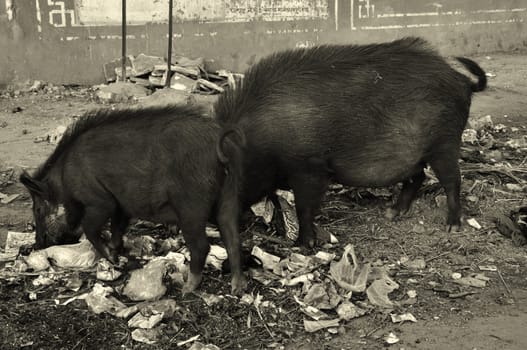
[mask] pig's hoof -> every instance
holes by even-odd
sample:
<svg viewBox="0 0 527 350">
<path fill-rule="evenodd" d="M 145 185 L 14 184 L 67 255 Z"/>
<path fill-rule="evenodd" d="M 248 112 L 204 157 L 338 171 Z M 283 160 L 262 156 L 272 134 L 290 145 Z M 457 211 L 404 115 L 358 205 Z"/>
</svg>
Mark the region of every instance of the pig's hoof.
<svg viewBox="0 0 527 350">
<path fill-rule="evenodd" d="M 247 281 L 243 275 L 239 276 L 241 277 L 233 277 L 231 283 L 231 294 L 236 296 L 240 296 L 243 295 L 246 289 L 247 285 Z"/>
<path fill-rule="evenodd" d="M 391 207 L 387 209 L 386 208 L 385 217 L 388 219 L 393 221 L 394 220 L 399 216 L 400 212 L 399 210 L 392 207 Z"/>
<path fill-rule="evenodd" d="M 115 265 L 118 264 L 119 260 L 118 257 L 118 253 L 116 250 L 112 249 L 107 245 L 104 245 L 102 249 L 102 254 L 104 258 L 105 258 L 113 264 Z"/>
<path fill-rule="evenodd" d="M 315 239 L 312 237 L 307 237 L 309 238 L 303 237 L 302 238 L 300 234 L 298 238 L 296 241 L 296 245 L 302 247 L 313 248 L 315 245 Z"/>
<path fill-rule="evenodd" d="M 448 233 L 455 232 L 461 232 L 462 230 L 460 225 L 458 224 L 454 224 L 450 225 L 446 225 L 448 226 L 446 228 Z"/>
<path fill-rule="evenodd" d="M 325 229 L 315 224 L 314 229 L 316 239 L 313 243 L 321 244 L 331 242 L 331 234 Z M 309 247 L 311 248 L 315 246 L 314 245 Z"/>
<path fill-rule="evenodd" d="M 199 285 L 201 283 L 202 275 L 200 274 L 195 274 L 190 272 L 188 276 L 187 282 L 185 284 L 182 289 L 183 296 L 184 295 L 193 292 Z"/>
</svg>

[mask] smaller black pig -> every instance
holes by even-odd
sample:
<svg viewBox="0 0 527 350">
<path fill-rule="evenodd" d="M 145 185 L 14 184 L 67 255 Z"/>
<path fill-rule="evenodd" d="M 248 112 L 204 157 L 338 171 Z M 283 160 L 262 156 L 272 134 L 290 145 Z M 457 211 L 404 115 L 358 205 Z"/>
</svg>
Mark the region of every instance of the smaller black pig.
<svg viewBox="0 0 527 350">
<path fill-rule="evenodd" d="M 210 248 L 205 232 L 206 222 L 215 215 L 220 187 L 224 178 L 224 170 L 216 155 L 215 148 L 220 128 L 214 120 L 202 117 L 200 109 L 188 107 L 171 106 L 140 109 L 102 110 L 90 113 L 69 127 L 53 153 L 31 176 L 24 172 L 19 179 L 30 191 L 33 201 L 33 212 L 36 225 L 36 248 L 41 249 L 51 245 L 75 242 L 79 239 L 76 228 L 80 226 L 99 253 L 115 263 L 117 254 L 122 247 L 122 236 L 131 218 L 140 218 L 170 224 L 179 224 L 191 254 L 190 273 L 183 291 L 190 292 L 199 285 L 206 258 Z M 245 285 L 240 266 L 238 233 L 232 237 L 223 237 L 228 252 L 233 274 L 232 286 L 235 293 L 241 292 Z M 67 227 L 57 227 L 55 217 L 59 204 L 64 205 Z M 101 229 L 111 219 L 112 240 L 107 243 L 101 236 Z"/>
</svg>

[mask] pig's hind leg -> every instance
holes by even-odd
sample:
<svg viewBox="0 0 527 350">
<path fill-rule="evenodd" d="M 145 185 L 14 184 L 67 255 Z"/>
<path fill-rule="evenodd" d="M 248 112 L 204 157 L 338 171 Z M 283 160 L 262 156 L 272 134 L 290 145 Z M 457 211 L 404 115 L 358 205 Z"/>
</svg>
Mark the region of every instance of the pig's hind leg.
<svg viewBox="0 0 527 350">
<path fill-rule="evenodd" d="M 461 220 L 460 189 L 461 182 L 460 169 L 456 155 L 459 153 L 454 149 L 451 150 L 442 152 L 435 158 L 430 161 L 430 165 L 437 176 L 440 183 L 444 189 L 447 197 L 448 214 L 447 219 L 447 232 L 460 230 Z"/>
<path fill-rule="evenodd" d="M 297 241 L 298 245 L 309 247 L 314 247 L 316 243 L 316 236 L 317 228 L 314 223 L 314 219 L 320 209 L 321 203 L 329 185 L 329 176 L 325 167 L 315 168 L 312 163 L 310 169 L 304 172 L 298 172 L 289 177 L 289 182 L 295 196 L 295 203 L 299 226 L 299 233 Z"/>
<path fill-rule="evenodd" d="M 426 177 L 423 169 L 425 164 L 424 163 L 419 172 L 414 175 L 409 179 L 403 182 L 403 186 L 396 202 L 393 206 L 386 211 L 386 218 L 393 220 L 398 216 L 407 212 L 410 208 L 411 204 L 415 198 L 419 189 L 424 181 Z"/>
<path fill-rule="evenodd" d="M 210 250 L 210 246 L 205 232 L 206 226 L 206 219 L 197 215 L 195 211 L 188 207 L 180 216 L 180 227 L 187 246 L 189 248 L 191 257 L 190 266 L 190 271 L 186 282 L 182 290 L 183 294 L 185 294 L 193 291 L 201 284 L 203 269 L 205 265 L 206 258 Z"/>
</svg>

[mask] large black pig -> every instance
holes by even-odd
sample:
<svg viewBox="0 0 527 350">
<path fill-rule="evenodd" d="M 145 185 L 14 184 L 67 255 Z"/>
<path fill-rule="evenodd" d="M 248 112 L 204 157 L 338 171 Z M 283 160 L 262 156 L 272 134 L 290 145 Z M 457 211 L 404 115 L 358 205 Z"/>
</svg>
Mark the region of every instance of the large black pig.
<svg viewBox="0 0 527 350">
<path fill-rule="evenodd" d="M 238 211 L 279 187 L 290 187 L 294 191 L 299 222 L 299 244 L 311 246 L 315 243 L 316 229 L 313 221 L 330 180 L 357 187 L 382 187 L 403 181 L 402 193 L 387 215 L 392 218 L 408 209 L 425 177 L 423 170 L 427 163 L 432 167 L 447 195 L 448 211 L 447 224 L 449 229 L 460 225 L 460 172 L 458 164 L 461 136 L 467 121 L 473 92 L 482 91 L 486 86 L 485 72 L 474 62 L 465 58 L 457 58 L 479 81 L 474 82 L 448 65 L 423 39 L 405 38 L 393 42 L 370 45 L 327 45 L 278 52 L 263 59 L 247 71 L 242 86 L 222 94 L 215 106 L 216 115 L 223 127 L 217 153 L 228 169 L 228 177 L 224 188 L 225 200 L 239 204 L 228 207 L 233 211 L 219 214 L 235 221 Z"/>
<path fill-rule="evenodd" d="M 216 146 L 220 127 L 213 119 L 201 117 L 201 111 L 194 108 L 173 106 L 140 109 L 102 110 L 90 113 L 69 127 L 53 153 L 32 175 L 23 172 L 20 179 L 30 192 L 33 200 L 33 209 L 36 226 L 36 248 L 42 248 L 56 244 L 62 244 L 76 241 L 78 237 L 76 228 L 80 226 L 100 254 L 114 262 L 122 245 L 122 236 L 131 218 L 141 218 L 168 224 L 179 224 L 191 254 L 190 273 L 183 291 L 188 292 L 196 288 L 201 281 L 202 270 L 210 247 L 205 232 L 205 226 L 210 217 L 214 221 L 224 170 L 216 155 Z M 238 293 L 244 285 L 239 262 L 239 245 L 237 233 L 232 237 L 223 237 L 233 268 L 233 290 Z M 54 218 L 60 204 L 64 205 L 67 227 L 59 226 Z M 110 218 L 112 238 L 106 242 L 101 235 L 101 230 Z"/>
</svg>

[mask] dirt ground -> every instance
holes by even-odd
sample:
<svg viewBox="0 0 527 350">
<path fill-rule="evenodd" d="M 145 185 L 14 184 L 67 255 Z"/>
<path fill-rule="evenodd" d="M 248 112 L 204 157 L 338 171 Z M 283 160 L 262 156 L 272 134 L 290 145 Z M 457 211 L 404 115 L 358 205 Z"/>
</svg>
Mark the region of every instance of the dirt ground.
<svg viewBox="0 0 527 350">
<path fill-rule="evenodd" d="M 106 314 L 94 315 L 81 300 L 63 307 L 54 302 L 63 289 L 60 284 L 39 290 L 38 299 L 30 302 L 28 295 L 34 275 L 28 274 L 9 279 L 0 279 L 0 349 L 165 349 L 196 334 L 201 334 L 201 341 L 215 344 L 223 349 L 239 348 L 336 349 L 378 349 L 387 346 L 382 339 L 392 331 L 401 341 L 389 347 L 396 349 L 527 349 L 527 338 L 523 333 L 527 327 L 527 246 L 516 247 L 496 230 L 493 218 L 497 213 L 506 213 L 526 203 L 525 191 L 510 192 L 505 185 L 513 181 L 502 174 L 474 171 L 464 162 L 462 193 L 465 218 L 475 218 L 483 227 L 477 230 L 464 223 L 462 232 L 446 233 L 444 227 L 445 207 L 437 207 L 435 200 L 442 192 L 437 185 L 426 185 L 411 211 L 400 220 L 392 222 L 384 218 L 383 210 L 393 198 L 384 196 L 357 195 L 357 191 L 329 193 L 318 223 L 338 237 L 339 244 L 331 248 L 339 257 L 346 243 L 352 243 L 363 261 L 380 261 L 396 264 L 402 257 L 426 259 L 427 267 L 421 273 L 400 269 L 394 277 L 401 286 L 390 295 L 393 300 L 404 301 L 408 290 L 417 290 L 417 302 L 398 306 L 398 312 L 410 312 L 418 319 L 417 323 L 393 324 L 389 315 L 378 310 L 344 323 L 335 335 L 324 330 L 311 334 L 303 331 L 302 316 L 289 293 L 276 296 L 272 289 L 251 281 L 248 288 L 281 306 L 281 312 L 264 314 L 270 326 L 259 323 L 256 314 L 233 299 L 227 297 L 222 304 L 209 307 L 196 294 L 182 297 L 178 288 L 169 288 L 168 295 L 188 310 L 167 323 L 163 339 L 158 344 L 148 345 L 133 341 L 126 321 Z M 0 248 L 8 231 L 24 231 L 32 220 L 30 197 L 16 179 L 22 169 L 35 169 L 55 147 L 47 142 L 33 142 L 62 125 L 67 125 L 83 113 L 93 108 L 109 107 L 98 102 L 89 87 L 68 87 L 43 92 L 14 95 L 13 91 L 0 91 L 0 192 L 7 194 L 21 193 L 21 197 L 8 204 L 0 204 Z M 471 118 L 490 115 L 495 125 L 501 123 L 508 127 L 508 133 L 493 135 L 496 140 L 527 137 L 527 53 L 496 53 L 473 57 L 490 76 L 488 90 L 474 95 Z M 452 272 L 479 272 L 479 265 L 495 265 L 499 272 L 485 272 L 490 279 L 485 288 L 460 287 L 450 282 Z M 227 294 L 229 276 L 207 270 L 201 291 Z M 523 166 L 527 154 L 512 151 L 504 154 L 504 160 L 514 166 Z M 263 245 L 285 257 L 289 248 L 274 245 L 264 240 Z M 85 289 L 93 284 L 94 274 L 84 273 Z M 247 246 L 253 239 L 251 232 L 244 232 Z M 248 327 L 247 315 L 252 313 L 253 327 Z M 464 292 L 468 294 L 455 298 L 448 295 Z M 518 177 L 527 182 L 526 173 L 518 173 Z M 470 201 L 464 199 L 469 195 L 477 198 Z"/>
</svg>

